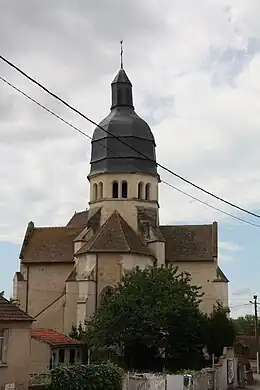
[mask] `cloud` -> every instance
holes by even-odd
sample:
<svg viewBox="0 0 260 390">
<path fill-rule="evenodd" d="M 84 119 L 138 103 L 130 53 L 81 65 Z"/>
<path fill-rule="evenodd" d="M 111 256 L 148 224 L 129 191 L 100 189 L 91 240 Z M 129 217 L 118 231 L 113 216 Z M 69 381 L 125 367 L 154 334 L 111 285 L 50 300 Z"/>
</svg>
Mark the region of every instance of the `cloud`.
<svg viewBox="0 0 260 390">
<path fill-rule="evenodd" d="M 232 252 L 242 251 L 242 247 L 237 244 L 233 242 L 223 241 L 219 241 L 219 249 L 222 250 Z"/>
<path fill-rule="evenodd" d="M 247 287 L 244 287 L 240 288 L 236 290 L 232 293 L 232 296 L 250 295 L 252 295 L 252 291 L 251 288 Z"/>
</svg>

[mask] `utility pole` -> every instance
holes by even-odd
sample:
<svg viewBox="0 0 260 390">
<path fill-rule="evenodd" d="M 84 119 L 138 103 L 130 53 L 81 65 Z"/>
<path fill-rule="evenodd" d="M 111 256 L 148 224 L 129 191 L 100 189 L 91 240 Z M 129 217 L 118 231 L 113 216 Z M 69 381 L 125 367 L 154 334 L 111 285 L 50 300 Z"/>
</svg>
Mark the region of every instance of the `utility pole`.
<svg viewBox="0 0 260 390">
<path fill-rule="evenodd" d="M 259 361 L 258 344 L 258 316 L 257 299 L 257 295 L 254 295 L 253 298 L 254 308 L 255 326 L 255 341 L 256 349 L 257 367 L 257 373 L 259 373 Z"/>
<path fill-rule="evenodd" d="M 257 370 L 258 375 L 259 373 L 259 359 L 258 342 L 258 308 L 257 295 L 253 295 L 253 301 L 249 300 L 251 301 L 248 302 L 254 305 L 254 310 L 255 328 L 255 344 L 256 352 Z"/>
</svg>

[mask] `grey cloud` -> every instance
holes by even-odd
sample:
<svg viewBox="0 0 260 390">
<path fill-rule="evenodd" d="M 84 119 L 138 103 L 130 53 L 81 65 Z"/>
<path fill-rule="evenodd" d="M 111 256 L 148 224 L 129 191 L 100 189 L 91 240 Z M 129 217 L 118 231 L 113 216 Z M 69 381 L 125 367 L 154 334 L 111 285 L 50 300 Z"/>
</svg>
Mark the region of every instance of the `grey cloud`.
<svg viewBox="0 0 260 390">
<path fill-rule="evenodd" d="M 174 116 L 174 105 L 175 101 L 173 96 L 158 97 L 153 95 L 147 95 L 144 99 L 142 103 L 142 105 L 147 109 L 148 113 L 144 119 L 146 119 L 151 126 L 154 126 L 160 123 L 161 121 Z"/>
<path fill-rule="evenodd" d="M 245 296 L 251 295 L 251 289 L 248 287 L 242 287 L 244 288 L 240 288 L 236 290 L 232 293 L 232 296 L 240 296 L 247 295 Z"/>
<path fill-rule="evenodd" d="M 227 83 L 231 86 L 235 88 L 235 80 L 238 75 L 247 67 L 250 62 L 254 57 L 260 50 L 260 39 L 256 37 L 250 37 L 247 43 L 243 49 L 238 49 L 230 47 L 224 49 L 221 47 L 210 47 L 208 56 L 203 64 L 202 69 L 209 71 L 212 75 L 212 81 L 213 85 L 221 85 Z"/>
</svg>

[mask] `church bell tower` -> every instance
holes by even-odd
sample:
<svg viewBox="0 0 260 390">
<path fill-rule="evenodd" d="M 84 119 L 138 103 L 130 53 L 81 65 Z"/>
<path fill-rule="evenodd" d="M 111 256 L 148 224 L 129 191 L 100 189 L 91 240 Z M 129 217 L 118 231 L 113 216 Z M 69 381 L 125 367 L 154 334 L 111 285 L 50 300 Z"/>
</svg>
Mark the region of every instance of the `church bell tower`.
<svg viewBox="0 0 260 390">
<path fill-rule="evenodd" d="M 133 103 L 132 85 L 124 69 L 121 60 L 121 67 L 111 85 L 112 95 L 112 102 L 109 115 L 103 119 L 93 133 L 91 154 L 90 169 L 88 177 L 90 184 L 90 197 L 89 208 L 101 208 L 101 225 L 116 209 L 127 222 L 135 231 L 140 229 L 140 222 L 144 215 L 149 215 L 153 225 L 158 225 L 158 186 L 160 179 L 157 170 L 154 136 L 149 126 L 135 111 Z"/>
</svg>

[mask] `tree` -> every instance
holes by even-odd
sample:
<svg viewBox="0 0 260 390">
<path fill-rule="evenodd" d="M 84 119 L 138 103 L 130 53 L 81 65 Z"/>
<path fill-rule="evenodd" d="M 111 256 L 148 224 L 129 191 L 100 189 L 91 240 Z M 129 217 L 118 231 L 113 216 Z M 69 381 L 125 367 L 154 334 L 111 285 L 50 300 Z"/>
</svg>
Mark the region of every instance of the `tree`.
<svg viewBox="0 0 260 390">
<path fill-rule="evenodd" d="M 208 341 L 207 339 L 208 352 L 212 355 L 213 353 L 216 357 L 220 357 L 223 353 L 223 348 L 226 346 L 233 346 L 235 339 L 236 334 L 234 325 L 232 320 L 227 317 L 228 312 L 220 303 L 216 303 L 218 304 L 214 306 L 213 311 L 208 318 Z"/>
<path fill-rule="evenodd" d="M 178 273 L 178 268 L 172 269 L 162 267 L 142 270 L 138 268 L 126 274 L 120 284 L 116 287 L 115 292 L 112 296 L 105 298 L 88 327 L 93 345 L 97 347 L 107 346 L 122 351 L 128 368 L 145 369 L 158 369 L 157 363 L 162 361 L 165 353 L 168 363 L 173 369 L 190 368 L 200 365 L 202 358 L 202 349 L 205 343 L 207 324 L 207 318 L 199 310 L 200 299 L 202 295 L 198 287 L 191 285 L 190 275 L 186 273 Z"/>
<path fill-rule="evenodd" d="M 255 319 L 254 315 L 246 315 L 243 317 L 241 316 L 236 319 L 233 319 L 234 324 L 236 331 L 237 334 L 248 335 L 250 336 L 255 334 Z M 258 321 L 258 327 L 260 324 L 260 318 Z"/>
</svg>

